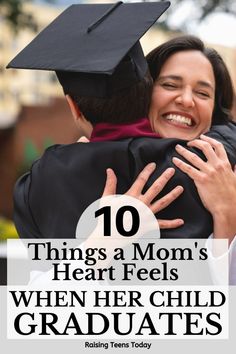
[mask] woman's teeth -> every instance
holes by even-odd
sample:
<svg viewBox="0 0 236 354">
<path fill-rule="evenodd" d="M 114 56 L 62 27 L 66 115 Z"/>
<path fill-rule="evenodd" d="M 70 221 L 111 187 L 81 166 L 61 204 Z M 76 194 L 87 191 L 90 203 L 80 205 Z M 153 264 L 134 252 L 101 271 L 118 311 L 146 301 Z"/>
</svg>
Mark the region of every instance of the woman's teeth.
<svg viewBox="0 0 236 354">
<path fill-rule="evenodd" d="M 165 115 L 164 118 L 171 121 L 175 121 L 176 122 L 185 124 L 189 126 L 192 126 L 192 120 L 189 118 L 184 116 L 173 114 L 167 114 L 169 115 Z"/>
</svg>

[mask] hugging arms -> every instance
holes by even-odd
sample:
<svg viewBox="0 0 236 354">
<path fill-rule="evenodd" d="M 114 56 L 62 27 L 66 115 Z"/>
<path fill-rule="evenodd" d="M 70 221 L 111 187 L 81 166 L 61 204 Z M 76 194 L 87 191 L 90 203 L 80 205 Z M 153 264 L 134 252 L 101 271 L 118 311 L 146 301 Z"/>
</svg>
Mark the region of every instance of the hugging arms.
<svg viewBox="0 0 236 354">
<path fill-rule="evenodd" d="M 175 148 L 177 144 L 187 147 L 187 140 L 191 140 L 205 133 L 221 142 L 225 148 L 232 166 L 236 165 L 236 127 L 230 120 L 230 109 L 232 105 L 233 90 L 227 69 L 218 54 L 205 48 L 202 42 L 194 37 L 187 36 L 166 42 L 147 57 L 154 84 L 149 113 L 151 128 L 159 134 L 156 138 L 143 135 L 134 138 L 125 136 L 122 140 L 93 141 L 89 144 L 78 143 L 65 146 L 55 146 L 48 149 L 41 159 L 34 164 L 30 172 L 18 181 L 15 191 L 15 219 L 18 230 L 22 237 L 63 238 L 73 238 L 79 217 L 89 204 L 101 197 L 105 179 L 105 169 L 112 168 L 118 177 L 117 193 L 125 193 L 143 168 L 150 162 L 155 162 L 157 167 L 147 184 L 147 188 L 169 167 L 175 167 L 172 157 L 181 157 Z M 206 238 L 213 232 L 213 220 L 210 212 L 204 208 L 192 179 L 179 169 L 176 169 L 175 175 L 159 195 L 160 198 L 180 184 L 185 189 L 181 196 L 159 213 L 158 218 L 166 220 L 183 219 L 185 224 L 175 229 L 164 229 L 161 235 L 166 238 Z M 189 148 L 203 159 L 205 154 L 194 147 Z M 72 113 L 81 120 L 81 112 L 73 106 Z M 130 129 L 133 123 L 129 123 L 124 127 Z M 129 109 L 136 106 L 129 104 Z M 92 106 L 90 102 L 86 111 Z M 74 102 L 69 100 L 70 105 Z M 119 103 L 120 107 L 124 100 Z"/>
</svg>

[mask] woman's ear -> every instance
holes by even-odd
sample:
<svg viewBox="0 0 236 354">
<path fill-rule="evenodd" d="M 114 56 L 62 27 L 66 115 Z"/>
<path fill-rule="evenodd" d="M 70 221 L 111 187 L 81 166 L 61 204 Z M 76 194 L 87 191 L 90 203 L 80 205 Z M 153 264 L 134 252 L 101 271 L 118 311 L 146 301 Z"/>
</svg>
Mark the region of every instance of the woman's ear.
<svg viewBox="0 0 236 354">
<path fill-rule="evenodd" d="M 83 119 L 83 115 L 78 106 L 71 97 L 70 95 L 67 95 L 65 96 L 70 108 L 70 109 L 75 121 L 77 121 L 81 119 Z"/>
</svg>

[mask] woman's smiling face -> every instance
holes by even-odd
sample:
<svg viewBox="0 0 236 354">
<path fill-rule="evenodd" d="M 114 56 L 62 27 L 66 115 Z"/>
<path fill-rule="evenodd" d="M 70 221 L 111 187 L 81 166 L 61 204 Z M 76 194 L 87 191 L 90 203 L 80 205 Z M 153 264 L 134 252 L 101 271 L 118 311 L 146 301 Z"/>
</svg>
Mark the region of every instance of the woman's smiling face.
<svg viewBox="0 0 236 354">
<path fill-rule="evenodd" d="M 212 66 L 208 59 L 199 51 L 192 50 L 178 52 L 172 55 L 166 60 L 154 85 L 149 116 L 152 128 L 156 132 L 165 138 L 178 138 L 186 140 L 191 140 L 208 131 L 211 126 L 215 100 L 215 80 Z"/>
</svg>

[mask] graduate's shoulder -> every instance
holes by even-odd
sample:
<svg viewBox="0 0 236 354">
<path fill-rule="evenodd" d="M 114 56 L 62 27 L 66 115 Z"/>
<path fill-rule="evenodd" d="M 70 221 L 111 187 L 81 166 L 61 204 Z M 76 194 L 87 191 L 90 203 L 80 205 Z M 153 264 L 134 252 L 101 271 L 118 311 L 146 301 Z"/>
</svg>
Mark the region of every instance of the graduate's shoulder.
<svg viewBox="0 0 236 354">
<path fill-rule="evenodd" d="M 226 142 L 228 142 L 235 150 L 236 152 L 236 123 L 232 121 L 227 122 L 229 123 L 218 125 L 213 125 L 210 130 L 206 135 L 210 136 L 210 137 L 214 138 L 223 143 Z"/>
<path fill-rule="evenodd" d="M 228 122 L 228 123 L 220 125 L 213 125 L 210 130 L 206 135 L 207 135 L 215 139 L 223 144 L 225 149 L 232 164 L 236 164 L 236 123 L 232 121 Z"/>
<path fill-rule="evenodd" d="M 127 153 L 131 139 L 125 139 L 121 141 L 90 142 L 90 143 L 76 143 L 64 145 L 54 145 L 46 149 L 42 156 L 34 163 L 32 167 L 32 171 L 42 174 L 45 173 L 46 175 L 53 173 L 64 171 L 64 173 L 68 173 L 65 171 L 78 171 L 85 167 L 92 166 L 93 163 L 98 164 L 98 162 L 105 159 L 111 161 L 118 155 L 125 156 Z"/>
<path fill-rule="evenodd" d="M 43 158 L 57 157 L 60 158 L 66 156 L 66 157 L 75 155 L 76 154 L 81 153 L 79 154 L 86 153 L 95 153 L 98 151 L 110 148 L 115 149 L 117 149 L 126 148 L 133 139 L 132 138 L 128 139 L 125 139 L 117 141 L 113 141 L 91 142 L 87 143 L 81 142 L 77 142 L 70 144 L 57 144 L 50 147 L 46 149 L 42 157 Z"/>
</svg>

